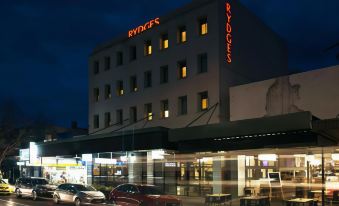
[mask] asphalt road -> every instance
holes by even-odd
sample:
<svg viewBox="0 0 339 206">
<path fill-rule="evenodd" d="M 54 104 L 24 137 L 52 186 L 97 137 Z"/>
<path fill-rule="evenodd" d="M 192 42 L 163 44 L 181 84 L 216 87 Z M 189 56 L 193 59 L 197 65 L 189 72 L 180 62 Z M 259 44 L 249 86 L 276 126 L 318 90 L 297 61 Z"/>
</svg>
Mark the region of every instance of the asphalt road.
<svg viewBox="0 0 339 206">
<path fill-rule="evenodd" d="M 55 206 L 57 205 L 53 203 L 52 199 L 40 199 L 36 201 L 34 201 L 29 198 L 23 198 L 17 199 L 13 193 L 12 195 L 8 196 L 0 196 L 0 206 Z M 58 206 L 60 205 L 61 206 L 74 205 L 72 204 L 58 204 Z"/>
</svg>

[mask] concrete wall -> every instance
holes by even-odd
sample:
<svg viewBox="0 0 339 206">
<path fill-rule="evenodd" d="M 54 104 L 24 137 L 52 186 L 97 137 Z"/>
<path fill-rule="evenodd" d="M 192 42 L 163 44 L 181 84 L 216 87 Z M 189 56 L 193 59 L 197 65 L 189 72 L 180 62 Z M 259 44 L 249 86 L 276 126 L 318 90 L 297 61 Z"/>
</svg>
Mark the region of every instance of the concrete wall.
<svg viewBox="0 0 339 206">
<path fill-rule="evenodd" d="M 325 119 L 336 118 L 339 114 L 339 65 L 335 66 L 291 75 L 243 85 L 230 88 L 230 98 L 231 121 L 246 119 L 256 118 L 292 113 L 300 111 L 309 111 L 315 116 L 321 119 Z"/>
</svg>

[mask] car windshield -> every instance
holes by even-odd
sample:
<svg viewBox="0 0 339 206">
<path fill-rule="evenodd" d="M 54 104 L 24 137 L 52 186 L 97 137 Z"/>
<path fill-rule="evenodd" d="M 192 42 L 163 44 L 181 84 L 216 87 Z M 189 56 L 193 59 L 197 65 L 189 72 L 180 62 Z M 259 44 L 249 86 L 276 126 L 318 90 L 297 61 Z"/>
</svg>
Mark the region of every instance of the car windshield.
<svg viewBox="0 0 339 206">
<path fill-rule="evenodd" d="M 77 185 L 72 185 L 73 189 L 74 188 L 78 191 L 96 191 L 96 189 L 91 186 Z"/>
<path fill-rule="evenodd" d="M 1 180 L 0 179 L 0 184 L 7 184 L 5 181 Z"/>
<path fill-rule="evenodd" d="M 50 183 L 46 180 L 44 179 L 32 179 L 33 186 L 34 185 L 45 185 Z"/>
<path fill-rule="evenodd" d="M 152 186 L 140 186 L 139 189 L 141 194 L 148 195 L 162 195 L 163 193 L 158 187 Z"/>
</svg>

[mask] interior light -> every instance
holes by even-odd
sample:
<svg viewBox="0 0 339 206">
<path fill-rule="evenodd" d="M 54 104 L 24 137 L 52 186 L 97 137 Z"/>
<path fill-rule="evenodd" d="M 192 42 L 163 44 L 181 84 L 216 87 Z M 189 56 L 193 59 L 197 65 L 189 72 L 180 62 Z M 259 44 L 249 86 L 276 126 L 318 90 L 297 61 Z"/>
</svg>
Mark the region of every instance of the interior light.
<svg viewBox="0 0 339 206">
<path fill-rule="evenodd" d="M 277 155 L 275 154 L 259 154 L 258 157 L 259 160 L 262 161 L 276 161 L 277 159 Z"/>
<path fill-rule="evenodd" d="M 334 153 L 330 156 L 332 156 L 332 160 L 336 160 L 335 161 L 339 160 L 339 153 Z"/>
</svg>

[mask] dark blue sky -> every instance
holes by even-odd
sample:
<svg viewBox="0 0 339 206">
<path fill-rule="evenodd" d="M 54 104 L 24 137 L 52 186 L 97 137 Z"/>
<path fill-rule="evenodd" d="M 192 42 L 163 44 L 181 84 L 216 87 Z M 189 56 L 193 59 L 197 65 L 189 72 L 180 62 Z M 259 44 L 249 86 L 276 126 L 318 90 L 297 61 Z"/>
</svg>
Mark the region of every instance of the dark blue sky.
<svg viewBox="0 0 339 206">
<path fill-rule="evenodd" d="M 129 29 L 152 18 L 166 13 L 191 1 L 189 0 L 127 0 L 123 1 L 107 0 L 94 1 L 90 0 L 8 0 L 0 2 L 0 94 L 0 103 L 10 100 L 16 103 L 29 116 L 41 115 L 58 125 L 68 126 L 72 120 L 77 120 L 82 127 L 87 127 L 87 81 L 87 66 L 88 56 L 94 46 L 115 36 L 125 32 Z M 241 0 L 241 2 L 253 12 L 286 41 L 289 51 L 289 69 L 304 71 L 337 64 L 339 62 L 335 57 L 339 52 L 339 46 L 326 52 L 325 49 L 339 42 L 339 15 L 337 11 L 339 0 L 310 1 L 306 0 Z"/>
</svg>

